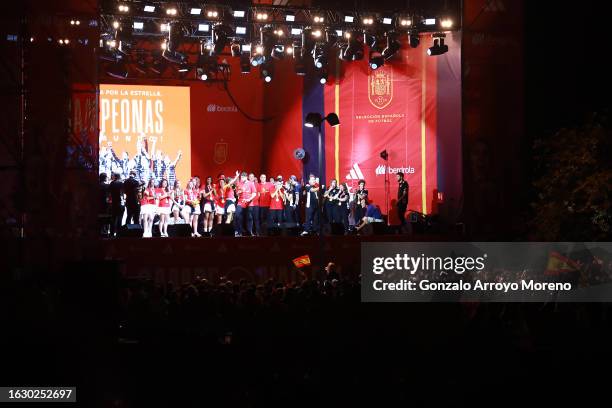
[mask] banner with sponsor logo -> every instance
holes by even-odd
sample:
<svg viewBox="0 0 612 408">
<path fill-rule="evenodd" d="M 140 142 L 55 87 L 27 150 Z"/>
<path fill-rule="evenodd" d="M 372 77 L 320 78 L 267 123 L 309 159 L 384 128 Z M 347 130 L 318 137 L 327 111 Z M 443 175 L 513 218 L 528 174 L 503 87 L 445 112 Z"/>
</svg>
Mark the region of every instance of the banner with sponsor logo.
<svg viewBox="0 0 612 408">
<path fill-rule="evenodd" d="M 131 170 L 135 170 L 139 179 L 146 182 L 153 177 L 158 183 L 163 178 L 173 181 L 177 178 L 187 181 L 191 173 L 190 87 L 130 85 L 114 85 L 100 84 L 99 171 L 108 174 L 118 172 L 126 179 Z"/>
<path fill-rule="evenodd" d="M 409 210 L 425 213 L 435 213 L 442 198 L 461 201 L 461 104 L 460 33 L 448 33 L 449 53 L 436 57 L 429 57 L 426 52 L 431 40 L 429 36 L 421 36 L 421 44 L 418 48 L 402 47 L 398 55 L 377 70 L 370 69 L 367 60 L 337 63 L 334 77 L 324 89 L 324 113 L 337 112 L 342 124 L 335 128 L 325 127 L 325 146 L 326 180 L 335 179 L 356 188 L 360 179 L 365 179 L 371 200 L 385 212 L 385 179 L 387 173 L 389 182 L 389 207 L 392 223 L 398 223 L 395 209 L 397 194 L 397 174 L 403 172 L 409 185 Z M 388 155 L 385 161 L 383 151 Z"/>
</svg>

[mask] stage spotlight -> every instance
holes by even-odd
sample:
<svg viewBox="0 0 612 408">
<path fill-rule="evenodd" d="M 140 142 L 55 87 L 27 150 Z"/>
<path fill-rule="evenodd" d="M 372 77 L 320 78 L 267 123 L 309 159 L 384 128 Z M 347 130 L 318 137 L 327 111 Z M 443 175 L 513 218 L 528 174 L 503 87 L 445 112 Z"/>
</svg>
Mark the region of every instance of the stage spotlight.
<svg viewBox="0 0 612 408">
<path fill-rule="evenodd" d="M 288 22 L 294 22 L 295 20 L 295 14 L 293 13 L 287 13 L 285 16 L 285 21 Z"/>
<path fill-rule="evenodd" d="M 247 27 L 245 26 L 237 26 L 236 29 L 236 34 L 239 35 L 246 35 L 247 29 Z"/>
<path fill-rule="evenodd" d="M 348 39 L 348 45 L 342 49 L 341 55 L 341 59 L 348 61 L 354 61 L 363 59 L 364 55 L 363 44 L 360 40 L 360 31 L 353 31 L 345 34 Z"/>
<path fill-rule="evenodd" d="M 216 19 L 218 16 L 218 11 L 214 10 L 211 10 L 207 11 L 207 17 L 212 19 Z"/>
<path fill-rule="evenodd" d="M 435 25 L 436 23 L 436 19 L 434 18 L 426 18 L 423 22 L 424 25 L 429 25 L 427 26 Z"/>
<path fill-rule="evenodd" d="M 342 37 L 344 33 L 343 32 L 342 30 L 335 30 L 336 32 L 337 37 Z"/>
<path fill-rule="evenodd" d="M 388 32 L 385 34 L 387 38 L 387 43 L 386 48 L 382 51 L 382 55 L 385 60 L 388 60 L 400 50 L 401 45 L 397 39 L 397 33 L 393 32 Z"/>
<path fill-rule="evenodd" d="M 165 32 L 170 30 L 170 25 L 166 23 L 162 23 L 160 26 L 160 31 Z"/>
<path fill-rule="evenodd" d="M 129 11 L 129 6 L 128 6 L 124 4 L 120 4 L 118 7 L 118 11 L 124 13 L 130 12 Z"/>
<path fill-rule="evenodd" d="M 118 29 L 120 27 L 120 23 L 117 21 L 113 21 L 112 25 L 114 29 Z"/>
<path fill-rule="evenodd" d="M 133 21 L 133 28 L 137 30 L 143 30 L 144 28 L 144 22 Z"/>
<path fill-rule="evenodd" d="M 179 11 L 175 8 L 170 8 L 166 9 L 166 14 L 170 16 L 176 16 L 178 12 Z"/>
<path fill-rule="evenodd" d="M 345 15 L 344 18 L 344 22 L 347 23 L 353 23 L 355 18 L 354 16 L 350 15 Z"/>
<path fill-rule="evenodd" d="M 241 73 L 245 74 L 250 73 L 251 69 L 251 66 L 248 53 L 243 52 L 240 57 L 240 61 Z"/>
<path fill-rule="evenodd" d="M 312 112 L 307 114 L 304 122 L 304 126 L 309 128 L 320 127 L 323 122 L 327 121 L 331 127 L 337 127 L 340 123 L 338 115 L 335 113 L 329 113 L 324 119 L 321 114 L 316 112 Z"/>
<path fill-rule="evenodd" d="M 263 64 L 264 60 L 265 60 L 264 57 L 261 52 L 257 52 L 257 47 L 255 51 L 256 52 L 251 52 L 251 56 L 250 61 L 251 65 L 255 67 L 259 65 Z"/>
<path fill-rule="evenodd" d="M 294 49 L 293 45 L 292 44 L 285 46 L 285 53 L 289 55 L 293 55 Z"/>
<path fill-rule="evenodd" d="M 155 6 L 149 5 L 145 5 L 143 10 L 145 11 L 143 12 L 154 13 L 155 11 Z"/>
<path fill-rule="evenodd" d="M 218 70 L 218 65 L 216 57 L 212 57 L 207 55 L 205 49 L 201 49 L 201 54 L 198 59 L 196 67 L 196 77 L 204 81 L 212 79 Z"/>
<path fill-rule="evenodd" d="M 210 29 L 210 25 L 208 24 L 199 24 L 198 27 L 198 31 L 203 32 L 208 32 Z"/>
<path fill-rule="evenodd" d="M 434 38 L 434 42 L 433 46 L 429 48 L 427 52 L 429 56 L 438 56 L 444 54 L 449 51 L 448 50 L 448 46 L 444 42 L 444 38 L 442 37 L 437 37 L 439 38 Z"/>
<path fill-rule="evenodd" d="M 255 16 L 257 21 L 267 21 L 269 16 L 267 12 L 257 12 Z"/>
<path fill-rule="evenodd" d="M 410 27 L 412 24 L 412 20 L 409 18 L 401 18 L 399 21 L 401 27 Z"/>
<path fill-rule="evenodd" d="M 296 36 L 298 36 L 302 34 L 302 30 L 299 28 L 292 28 L 290 32 L 291 32 L 291 35 Z"/>
<path fill-rule="evenodd" d="M 201 8 L 191 8 L 190 13 L 192 15 L 200 15 L 202 10 Z"/>
<path fill-rule="evenodd" d="M 389 17 L 384 17 L 382 21 L 384 25 L 391 25 L 393 21 L 393 19 Z"/>
<path fill-rule="evenodd" d="M 243 10 L 234 10 L 233 15 L 234 18 L 244 18 L 245 16 L 245 11 Z"/>
<path fill-rule="evenodd" d="M 322 35 L 322 31 L 318 29 L 317 30 L 313 30 L 312 32 L 312 36 L 316 38 L 320 38 Z"/>
<path fill-rule="evenodd" d="M 409 33 L 409 43 L 411 48 L 417 48 L 420 44 L 420 38 L 418 32 L 414 31 L 413 31 Z"/>
<path fill-rule="evenodd" d="M 322 84 L 326 84 L 328 80 L 328 74 L 327 70 L 322 69 L 324 70 L 319 70 L 317 74 L 318 74 L 319 82 Z"/>
<path fill-rule="evenodd" d="M 260 69 L 260 73 L 262 78 L 263 78 L 266 83 L 270 83 L 272 81 L 273 77 L 273 64 L 269 62 L 264 64 L 263 64 Z"/>
<path fill-rule="evenodd" d="M 384 65 L 384 60 L 383 56 L 378 50 L 374 49 L 372 49 L 371 51 L 370 49 L 369 60 L 369 65 L 372 70 L 375 70 L 379 68 L 383 65 Z"/>
<path fill-rule="evenodd" d="M 235 42 L 231 44 L 230 49 L 232 57 L 237 57 L 241 55 L 242 48 L 240 44 L 236 42 Z"/>
<path fill-rule="evenodd" d="M 211 55 L 217 55 L 221 54 L 225 47 L 229 42 L 228 37 L 232 35 L 231 28 L 222 24 L 218 24 L 213 26 L 212 33 L 213 49 L 211 51 Z"/>
<path fill-rule="evenodd" d="M 363 25 L 364 25 L 368 26 L 373 25 L 374 21 L 375 20 L 371 17 L 367 17 L 362 20 Z"/>
<path fill-rule="evenodd" d="M 440 24 L 441 28 L 445 29 L 449 29 L 452 28 L 453 24 L 453 22 L 451 19 L 447 18 L 440 20 Z"/>
<path fill-rule="evenodd" d="M 320 24 L 324 23 L 324 17 L 319 15 L 315 15 L 313 19 L 314 23 Z"/>
<path fill-rule="evenodd" d="M 285 55 L 286 49 L 287 48 L 283 45 L 275 45 L 273 48 L 271 55 L 272 58 L 279 59 L 283 59 Z"/>
</svg>

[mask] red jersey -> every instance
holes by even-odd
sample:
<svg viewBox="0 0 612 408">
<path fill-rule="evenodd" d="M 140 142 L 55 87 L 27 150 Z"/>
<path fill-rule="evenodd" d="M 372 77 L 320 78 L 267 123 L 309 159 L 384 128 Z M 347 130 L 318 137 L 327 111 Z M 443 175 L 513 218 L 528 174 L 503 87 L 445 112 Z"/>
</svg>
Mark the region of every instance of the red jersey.
<svg viewBox="0 0 612 408">
<path fill-rule="evenodd" d="M 271 198 L 270 194 L 275 189 L 273 183 L 266 182 L 264 183 L 258 183 L 257 190 L 259 194 L 259 205 L 262 207 L 270 207 Z"/>
<path fill-rule="evenodd" d="M 144 193 L 144 198 L 146 202 L 146 204 L 153 204 L 153 206 L 156 202 L 155 196 L 156 190 L 155 188 L 147 188 Z"/>
<path fill-rule="evenodd" d="M 159 206 L 162 207 L 169 207 L 170 205 L 170 200 L 169 195 L 170 193 L 165 191 L 165 189 L 161 188 L 157 188 L 156 187 L 155 192 L 158 196 L 162 196 L 166 195 L 166 197 L 162 198 L 159 199 Z"/>
<path fill-rule="evenodd" d="M 271 197 L 270 208 L 270 210 L 283 210 L 284 206 L 283 201 L 284 194 L 284 190 L 285 189 L 281 188 L 278 193 L 276 197 Z"/>
<path fill-rule="evenodd" d="M 259 197 L 257 194 L 254 199 L 249 203 L 249 207 L 257 206 L 261 205 L 259 203 Z M 252 191 L 256 193 L 258 192 L 258 184 L 257 182 L 249 181 L 250 184 L 251 182 Z"/>
<path fill-rule="evenodd" d="M 186 190 L 184 191 L 186 202 L 189 204 L 195 204 L 199 203 L 199 191 L 195 189 L 191 190 Z"/>
<path fill-rule="evenodd" d="M 247 200 L 251 198 L 252 194 L 256 191 L 253 188 L 254 186 L 252 182 L 247 181 L 245 182 L 238 182 L 237 185 L 238 204 L 243 208 L 246 208 L 249 204 Z"/>
</svg>

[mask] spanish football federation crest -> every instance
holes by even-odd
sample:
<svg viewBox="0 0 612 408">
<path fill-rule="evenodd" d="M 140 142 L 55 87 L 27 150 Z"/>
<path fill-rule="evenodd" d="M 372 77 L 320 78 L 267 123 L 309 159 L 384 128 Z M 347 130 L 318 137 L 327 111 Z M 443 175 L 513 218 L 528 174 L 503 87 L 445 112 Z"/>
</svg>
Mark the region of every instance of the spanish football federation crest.
<svg viewBox="0 0 612 408">
<path fill-rule="evenodd" d="M 368 95 L 370 103 L 375 107 L 379 109 L 382 109 L 388 106 L 391 102 L 393 98 L 393 73 L 391 68 L 383 66 L 378 69 L 371 71 L 368 79 Z"/>
<path fill-rule="evenodd" d="M 215 144 L 213 161 L 217 164 L 222 164 L 226 162 L 229 148 L 228 143 L 224 142 L 218 142 L 216 143 Z"/>
</svg>

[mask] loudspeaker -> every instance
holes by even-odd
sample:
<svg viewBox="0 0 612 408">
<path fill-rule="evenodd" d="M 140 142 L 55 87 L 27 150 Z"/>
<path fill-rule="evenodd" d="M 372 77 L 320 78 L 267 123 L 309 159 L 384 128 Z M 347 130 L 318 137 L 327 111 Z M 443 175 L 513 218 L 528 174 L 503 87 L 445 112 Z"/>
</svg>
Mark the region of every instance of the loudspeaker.
<svg viewBox="0 0 612 408">
<path fill-rule="evenodd" d="M 171 237 L 190 237 L 191 235 L 191 226 L 187 224 L 175 224 L 171 225 L 168 225 L 168 236 Z"/>
<path fill-rule="evenodd" d="M 214 236 L 233 237 L 235 234 L 234 228 L 233 224 L 228 224 L 222 223 L 224 224 L 220 224 L 214 225 L 214 226 L 212 231 Z"/>
<path fill-rule="evenodd" d="M 143 227 L 139 224 L 126 224 L 121 227 L 118 232 L 119 237 L 142 238 L 144 231 L 143 232 Z"/>
</svg>

